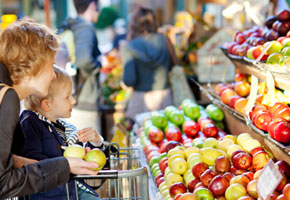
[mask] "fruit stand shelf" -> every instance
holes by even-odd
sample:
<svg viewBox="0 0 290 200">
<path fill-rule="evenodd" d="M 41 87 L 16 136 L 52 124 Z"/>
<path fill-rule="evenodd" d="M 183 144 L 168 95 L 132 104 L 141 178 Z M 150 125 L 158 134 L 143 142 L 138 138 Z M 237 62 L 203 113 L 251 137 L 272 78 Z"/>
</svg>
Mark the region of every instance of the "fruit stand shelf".
<svg viewBox="0 0 290 200">
<path fill-rule="evenodd" d="M 259 62 L 256 62 L 243 57 L 233 56 L 228 54 L 223 49 L 223 52 L 232 62 L 239 71 L 244 74 L 253 75 L 262 80 L 266 81 L 266 75 L 267 71 L 271 72 L 272 75 L 274 79 L 276 87 L 280 88 L 284 90 L 289 90 L 290 82 L 290 71 L 287 69 L 278 65 L 271 65 Z"/>
<path fill-rule="evenodd" d="M 202 93 L 204 93 L 215 105 L 219 107 L 224 111 L 225 115 L 225 120 L 229 133 L 234 135 L 238 135 L 245 132 L 250 134 L 254 138 L 260 141 L 263 146 L 272 153 L 275 158 L 279 160 L 283 160 L 290 164 L 290 146 L 286 146 L 280 143 L 273 139 L 266 133 L 260 130 L 249 120 L 247 120 L 245 116 L 234 109 L 223 103 L 220 99 L 214 92 L 210 85 L 206 86 L 202 86 L 194 81 L 199 87 Z"/>
</svg>

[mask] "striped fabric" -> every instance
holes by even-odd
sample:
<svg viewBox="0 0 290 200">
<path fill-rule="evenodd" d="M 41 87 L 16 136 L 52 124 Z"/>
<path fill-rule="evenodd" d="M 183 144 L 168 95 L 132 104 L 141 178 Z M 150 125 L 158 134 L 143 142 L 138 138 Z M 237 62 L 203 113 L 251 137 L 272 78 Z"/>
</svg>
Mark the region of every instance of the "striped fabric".
<svg viewBox="0 0 290 200">
<path fill-rule="evenodd" d="M 41 120 L 48 123 L 49 124 L 55 128 L 57 132 L 64 141 L 64 142 L 68 144 L 68 146 L 75 144 L 78 142 L 78 138 L 77 129 L 74 125 L 68 123 L 60 119 L 57 120 L 57 123 L 61 124 L 65 129 L 64 133 L 63 130 L 59 128 L 56 128 L 50 120 L 41 114 L 37 112 L 33 111 L 38 117 Z M 87 192 L 94 194 L 92 191 L 83 184 L 77 181 L 76 181 L 78 188 Z M 51 133 L 53 132 L 49 125 L 48 128 Z"/>
</svg>

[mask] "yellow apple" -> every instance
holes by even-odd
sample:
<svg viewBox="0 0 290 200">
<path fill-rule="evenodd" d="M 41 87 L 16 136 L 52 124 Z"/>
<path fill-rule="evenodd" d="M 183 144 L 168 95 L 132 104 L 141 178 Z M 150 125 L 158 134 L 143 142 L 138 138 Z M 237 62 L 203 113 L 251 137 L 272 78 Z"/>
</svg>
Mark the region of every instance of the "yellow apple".
<svg viewBox="0 0 290 200">
<path fill-rule="evenodd" d="M 188 162 L 188 165 L 191 170 L 192 168 L 195 164 L 196 164 L 203 161 L 201 159 L 200 157 L 194 157 L 194 158 L 189 161 L 191 162 Z"/>
<path fill-rule="evenodd" d="M 190 163 L 192 159 L 196 158 L 196 157 L 200 158 L 200 153 L 193 153 L 190 155 L 189 156 L 187 159 L 187 162 Z"/>
<path fill-rule="evenodd" d="M 106 157 L 104 153 L 100 149 L 96 148 L 88 152 L 85 156 L 85 160 L 89 162 L 94 162 L 98 164 L 100 166 L 96 169 L 94 170 L 98 171 L 100 170 L 105 166 L 106 162 Z"/>
<path fill-rule="evenodd" d="M 261 147 L 261 144 L 258 140 L 254 139 L 249 139 L 245 141 L 242 146 L 243 148 L 246 152 L 249 152 L 253 149 L 257 147 Z"/>
<path fill-rule="evenodd" d="M 77 158 L 84 159 L 85 155 L 85 150 L 82 146 L 78 145 L 73 145 L 66 147 L 66 148 L 64 152 L 63 156 L 69 158 L 67 157 Z"/>
<path fill-rule="evenodd" d="M 184 156 L 185 158 L 185 154 L 184 151 L 178 148 L 174 148 L 170 150 L 169 151 L 167 154 L 168 159 L 169 158 L 174 155 L 176 154 L 180 154 Z"/>
<path fill-rule="evenodd" d="M 190 174 L 189 174 L 186 176 L 184 176 L 184 180 L 187 186 L 189 182 L 195 178 L 192 173 Z"/>
<path fill-rule="evenodd" d="M 183 182 L 183 179 L 179 174 L 171 173 L 167 175 L 166 180 L 165 180 L 167 185 L 170 186 L 175 183 L 179 182 Z"/>
<path fill-rule="evenodd" d="M 252 136 L 248 133 L 243 133 L 237 136 L 237 144 L 241 145 L 243 140 L 247 139 L 246 140 L 248 139 L 245 138 L 252 138 Z"/>
<path fill-rule="evenodd" d="M 172 155 L 168 160 L 168 165 L 171 169 L 172 166 L 172 163 L 175 159 L 180 158 L 184 159 L 184 155 L 180 154 L 174 154 L 176 155 Z"/>
<path fill-rule="evenodd" d="M 186 148 L 184 151 L 186 159 L 192 154 L 194 153 L 198 153 L 199 152 L 199 148 L 195 147 L 188 147 L 190 148 Z"/>
<path fill-rule="evenodd" d="M 187 171 L 187 163 L 184 159 L 180 158 L 175 158 L 177 159 L 173 160 L 171 168 L 173 172 L 174 173 L 182 175 Z"/>
<path fill-rule="evenodd" d="M 218 147 L 217 148 L 224 151 L 225 152 L 227 152 L 228 147 L 233 144 L 235 144 L 233 140 L 228 138 L 229 139 L 224 139 L 218 142 Z"/>
<path fill-rule="evenodd" d="M 169 188 L 166 183 L 165 181 L 161 183 L 158 188 L 160 192 L 164 190 L 165 188 L 169 189 Z"/>
<path fill-rule="evenodd" d="M 170 167 L 167 167 L 164 173 L 164 177 L 166 177 L 168 174 L 173 173 Z"/>
<path fill-rule="evenodd" d="M 203 148 L 209 147 L 216 148 L 217 148 L 218 144 L 218 140 L 216 138 L 210 137 L 206 139 L 203 144 Z"/>
<path fill-rule="evenodd" d="M 243 150 L 241 146 L 237 144 L 233 144 L 229 146 L 227 150 L 227 155 L 230 159 L 232 154 L 232 153 L 237 150 Z"/>
<path fill-rule="evenodd" d="M 161 194 L 163 198 L 169 195 L 170 195 L 169 192 L 169 190 L 165 190 L 161 192 Z"/>
<path fill-rule="evenodd" d="M 227 135 L 222 139 L 232 139 L 236 145 L 237 142 L 237 137 L 234 135 Z"/>
</svg>

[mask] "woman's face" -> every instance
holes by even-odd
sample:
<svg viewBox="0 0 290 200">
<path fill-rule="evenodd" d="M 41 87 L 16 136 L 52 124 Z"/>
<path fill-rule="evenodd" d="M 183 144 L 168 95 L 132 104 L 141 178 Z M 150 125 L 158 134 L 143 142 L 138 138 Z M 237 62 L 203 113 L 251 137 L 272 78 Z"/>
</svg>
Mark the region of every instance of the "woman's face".
<svg viewBox="0 0 290 200">
<path fill-rule="evenodd" d="M 55 78 L 55 74 L 53 68 L 54 59 L 49 59 L 44 65 L 41 69 L 41 70 L 37 75 L 30 78 L 30 84 L 29 84 L 32 89 L 31 92 L 33 95 L 46 96 L 48 93 L 48 89 L 52 80 Z"/>
</svg>

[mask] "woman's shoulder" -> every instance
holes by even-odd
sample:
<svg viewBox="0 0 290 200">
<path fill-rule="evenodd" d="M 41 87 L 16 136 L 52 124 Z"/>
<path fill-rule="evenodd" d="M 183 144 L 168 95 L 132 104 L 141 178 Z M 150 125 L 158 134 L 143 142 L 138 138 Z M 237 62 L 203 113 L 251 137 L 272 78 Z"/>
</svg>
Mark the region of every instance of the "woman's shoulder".
<svg viewBox="0 0 290 200">
<path fill-rule="evenodd" d="M 1 107 L 0 108 L 1 111 L 7 110 L 11 111 L 14 110 L 19 112 L 20 106 L 20 100 L 16 92 L 13 88 L 9 88 L 5 93 L 1 102 L 0 103 Z M 2 87 L 4 86 L 0 87 L 0 91 L 5 87 Z"/>
</svg>

